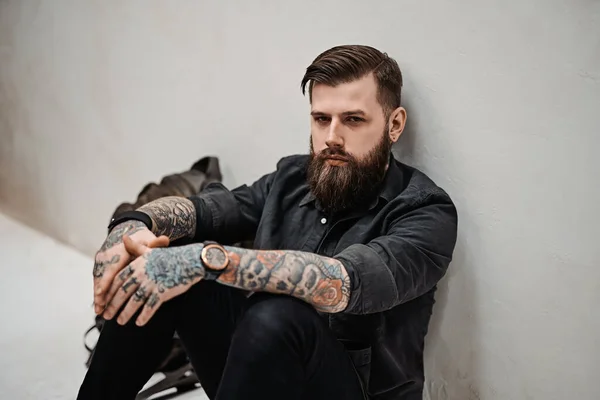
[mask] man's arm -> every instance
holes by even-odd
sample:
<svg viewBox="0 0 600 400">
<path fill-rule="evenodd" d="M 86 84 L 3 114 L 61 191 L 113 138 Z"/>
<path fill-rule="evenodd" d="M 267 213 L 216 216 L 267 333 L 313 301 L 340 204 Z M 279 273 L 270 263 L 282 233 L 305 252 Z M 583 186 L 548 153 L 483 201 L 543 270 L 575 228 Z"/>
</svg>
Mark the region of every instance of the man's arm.
<svg viewBox="0 0 600 400">
<path fill-rule="evenodd" d="M 334 256 L 343 263 L 352 283 L 350 300 L 345 312 L 349 314 L 368 314 L 385 311 L 395 306 L 412 300 L 431 291 L 445 274 L 451 261 L 457 237 L 457 214 L 456 209 L 450 198 L 440 189 L 424 197 L 410 212 L 404 213 L 391 222 L 386 234 L 376 238 L 365 244 L 353 244 Z"/>
<path fill-rule="evenodd" d="M 193 237 L 196 231 L 196 211 L 193 202 L 185 197 L 170 196 L 158 199 L 140 207 L 138 210 L 147 214 L 152 220 L 152 232 L 157 236 L 166 235 L 171 241 L 186 237 Z"/>
<path fill-rule="evenodd" d="M 115 227 L 110 233 L 95 258 L 94 275 L 95 309 L 98 314 L 112 298 L 107 293 L 116 274 L 128 265 L 131 257 L 125 249 L 123 242 L 123 234 L 132 235 L 132 238 L 153 247 L 164 242 L 154 236 L 165 236 L 171 241 L 183 238 L 192 238 L 198 241 L 209 239 L 228 244 L 250 239 L 254 236 L 260 220 L 266 199 L 276 172 L 263 176 L 250 186 L 244 185 L 230 191 L 220 183 L 209 184 L 200 194 L 187 198 L 174 196 L 161 198 L 144 205 L 137 210 L 146 213 L 152 220 L 152 234 L 140 221 L 127 221 Z"/>
<path fill-rule="evenodd" d="M 188 198 L 173 196 L 161 198 L 144 205 L 136 210 L 146 213 L 152 220 L 152 232 L 157 236 L 165 235 L 172 241 L 183 238 L 194 238 L 199 241 L 209 239 L 218 241 L 222 243 L 233 243 L 249 239 L 254 236 L 260 220 L 266 199 L 276 172 L 263 176 L 251 185 L 242 185 L 232 190 L 228 189 L 220 183 L 214 183 L 208 186 L 200 193 Z"/>
<path fill-rule="evenodd" d="M 229 256 L 229 264 L 216 281 L 222 284 L 249 291 L 291 295 L 313 305 L 317 310 L 328 313 L 342 312 L 346 307 L 350 296 L 350 282 L 348 274 L 340 261 L 310 253 L 298 251 L 266 250 L 251 250 L 228 246 L 224 246 Z M 203 244 L 193 244 L 169 249 L 154 249 L 149 254 L 146 269 L 148 276 L 156 277 L 156 284 L 166 290 L 178 286 L 185 285 L 194 280 L 205 276 L 205 270 L 200 260 Z"/>
<path fill-rule="evenodd" d="M 317 310 L 328 313 L 335 313 L 343 311 L 347 306 L 350 295 L 350 282 L 349 277 L 342 263 L 335 259 L 301 251 L 267 250 L 250 250 L 232 247 L 225 247 L 229 254 L 230 263 L 217 280 L 222 284 L 250 291 L 263 291 L 294 296 L 314 306 Z"/>
</svg>

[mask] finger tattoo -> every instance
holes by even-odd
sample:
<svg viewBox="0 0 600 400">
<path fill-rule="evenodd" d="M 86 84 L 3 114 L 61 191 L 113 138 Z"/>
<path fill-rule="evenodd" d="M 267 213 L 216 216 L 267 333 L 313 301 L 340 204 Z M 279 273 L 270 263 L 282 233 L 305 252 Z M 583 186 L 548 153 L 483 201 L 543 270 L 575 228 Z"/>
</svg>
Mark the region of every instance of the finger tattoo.
<svg viewBox="0 0 600 400">
<path fill-rule="evenodd" d="M 148 307 L 150 308 L 154 308 L 157 304 L 159 300 L 159 298 L 158 294 L 154 293 L 149 297 L 147 304 Z"/>
<path fill-rule="evenodd" d="M 147 296 L 146 295 L 146 291 L 145 287 L 141 287 L 133 294 L 134 301 L 140 302 L 144 300 Z"/>
<path fill-rule="evenodd" d="M 113 256 L 110 260 L 98 261 L 95 262 L 93 272 L 94 277 L 98 278 L 102 277 L 107 266 L 112 265 L 118 263 L 120 259 L 120 255 L 113 255 Z"/>
<path fill-rule="evenodd" d="M 119 275 L 119 279 L 123 281 L 124 281 L 130 276 L 134 273 L 134 271 L 130 263 Z"/>
<path fill-rule="evenodd" d="M 133 277 L 122 286 L 122 290 L 126 293 L 131 286 L 139 284 L 138 280 L 135 278 L 137 277 Z"/>
</svg>

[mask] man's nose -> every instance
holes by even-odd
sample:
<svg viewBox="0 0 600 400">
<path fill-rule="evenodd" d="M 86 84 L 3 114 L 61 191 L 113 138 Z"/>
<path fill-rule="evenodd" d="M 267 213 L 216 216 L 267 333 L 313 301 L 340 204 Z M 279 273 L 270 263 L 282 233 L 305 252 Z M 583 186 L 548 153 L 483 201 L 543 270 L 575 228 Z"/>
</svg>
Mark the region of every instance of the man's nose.
<svg viewBox="0 0 600 400">
<path fill-rule="evenodd" d="M 343 147 L 344 143 L 343 138 L 340 132 L 341 127 L 340 127 L 338 122 L 332 121 L 327 132 L 326 145 L 331 148 L 334 147 Z"/>
</svg>

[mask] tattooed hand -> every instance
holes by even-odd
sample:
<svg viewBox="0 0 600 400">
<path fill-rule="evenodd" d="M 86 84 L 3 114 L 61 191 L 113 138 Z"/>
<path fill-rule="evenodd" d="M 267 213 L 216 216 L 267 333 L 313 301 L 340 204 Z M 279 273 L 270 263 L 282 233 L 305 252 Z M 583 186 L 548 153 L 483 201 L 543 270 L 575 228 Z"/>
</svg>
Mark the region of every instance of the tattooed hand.
<svg viewBox="0 0 600 400">
<path fill-rule="evenodd" d="M 131 220 L 118 225 L 112 230 L 98 252 L 96 253 L 93 271 L 94 291 L 94 302 L 96 314 L 100 314 L 103 310 L 107 301 L 106 294 L 116 274 L 128 264 L 132 258 L 125 248 L 123 241 L 123 237 L 127 235 L 139 242 L 150 247 L 159 247 L 169 245 L 169 240 L 165 237 L 157 238 L 141 221 Z"/>
<path fill-rule="evenodd" d="M 105 319 L 112 319 L 115 315 L 127 301 L 117 320 L 120 325 L 126 324 L 139 309 L 143 308 L 136 321 L 137 326 L 145 325 L 160 306 L 163 303 L 185 292 L 204 277 L 204 269 L 200 260 L 200 255 L 203 246 L 198 244 L 169 248 L 157 248 L 151 249 L 125 236 L 123 241 L 126 251 L 138 257 L 117 275 L 114 280 L 108 296 L 112 298 L 103 315 Z"/>
</svg>

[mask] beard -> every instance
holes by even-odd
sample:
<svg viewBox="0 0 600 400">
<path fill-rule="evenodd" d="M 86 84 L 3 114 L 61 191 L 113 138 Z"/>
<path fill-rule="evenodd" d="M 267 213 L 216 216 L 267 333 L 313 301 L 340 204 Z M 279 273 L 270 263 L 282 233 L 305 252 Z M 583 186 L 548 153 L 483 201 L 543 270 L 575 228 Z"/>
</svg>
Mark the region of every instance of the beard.
<svg viewBox="0 0 600 400">
<path fill-rule="evenodd" d="M 310 159 L 307 172 L 307 179 L 311 191 L 325 212 L 333 214 L 364 206 L 374 198 L 384 178 L 392 146 L 392 142 L 388 135 L 387 125 L 379 142 L 364 158 L 360 159 L 338 147 L 329 147 L 316 154 L 314 153 L 311 136 L 310 147 Z M 328 158 L 333 156 L 346 162 L 341 165 L 332 165 L 327 162 Z"/>
</svg>

